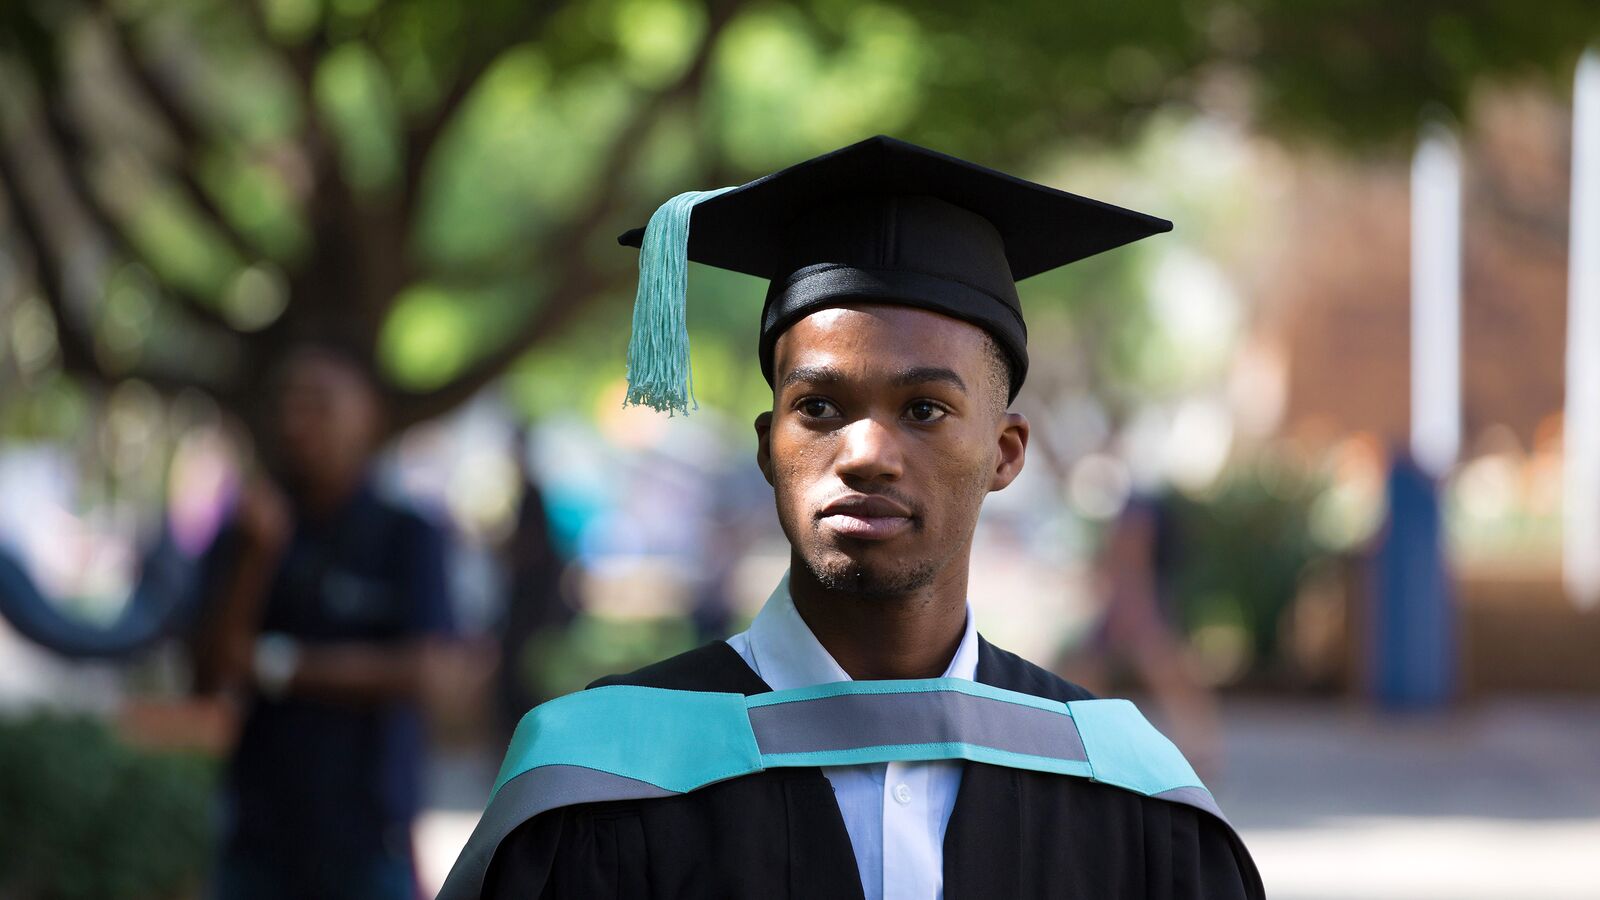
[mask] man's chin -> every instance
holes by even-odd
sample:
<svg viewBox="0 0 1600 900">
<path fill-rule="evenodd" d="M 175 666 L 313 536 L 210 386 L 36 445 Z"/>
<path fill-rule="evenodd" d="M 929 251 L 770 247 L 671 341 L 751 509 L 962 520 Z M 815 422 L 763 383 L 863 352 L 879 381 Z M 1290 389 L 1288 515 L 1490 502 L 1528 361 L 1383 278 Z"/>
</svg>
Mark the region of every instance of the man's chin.
<svg viewBox="0 0 1600 900">
<path fill-rule="evenodd" d="M 933 581 L 936 567 L 930 562 L 908 562 L 903 559 L 885 559 L 884 547 L 875 545 L 870 547 L 833 549 L 816 557 L 803 557 L 803 561 L 816 582 L 829 591 L 867 596 L 905 594 L 922 588 Z"/>
</svg>

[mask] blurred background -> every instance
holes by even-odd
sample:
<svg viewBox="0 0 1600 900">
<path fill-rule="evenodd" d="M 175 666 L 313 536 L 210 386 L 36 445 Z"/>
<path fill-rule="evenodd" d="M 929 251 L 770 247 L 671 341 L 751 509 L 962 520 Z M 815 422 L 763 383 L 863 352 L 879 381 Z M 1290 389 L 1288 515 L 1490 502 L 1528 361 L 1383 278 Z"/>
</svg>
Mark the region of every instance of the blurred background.
<svg viewBox="0 0 1600 900">
<path fill-rule="evenodd" d="M 970 600 L 988 638 L 1100 691 L 1140 698 L 1206 773 L 1277 897 L 1600 897 L 1600 766 L 1600 56 L 1600 7 L 1588 0 L 1541 3 L 1218 0 L 1009 4 L 696 0 L 11 0 L 0 5 L 0 898 L 201 898 L 236 862 L 241 792 L 291 793 L 355 759 L 404 758 L 417 788 L 385 786 L 382 849 L 432 894 L 478 816 L 515 715 L 538 701 L 743 628 L 788 564 L 749 422 L 771 402 L 754 357 L 762 282 L 705 267 L 692 270 L 689 316 L 698 411 L 673 419 L 620 405 L 637 257 L 614 241 L 675 192 L 738 183 L 872 134 L 887 133 L 1057 187 L 1174 219 L 1175 232 L 1022 283 L 1033 366 L 1016 406 L 1035 426 L 1022 482 L 988 500 L 978 534 Z M 312 649 L 350 649 L 341 671 L 377 692 L 304 716 Z M 283 614 L 282 604 L 324 593 L 351 617 Z M 388 590 L 407 613 L 356 621 Z"/>
</svg>

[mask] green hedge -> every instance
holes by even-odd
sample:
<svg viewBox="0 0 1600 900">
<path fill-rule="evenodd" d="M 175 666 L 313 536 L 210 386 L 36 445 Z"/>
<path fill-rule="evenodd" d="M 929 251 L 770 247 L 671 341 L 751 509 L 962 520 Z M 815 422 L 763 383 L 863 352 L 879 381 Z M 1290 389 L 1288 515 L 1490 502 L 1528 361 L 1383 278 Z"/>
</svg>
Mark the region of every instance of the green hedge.
<svg viewBox="0 0 1600 900">
<path fill-rule="evenodd" d="M 693 623 L 684 617 L 630 620 L 580 613 L 567 629 L 544 633 L 527 644 L 518 663 L 522 676 L 542 697 L 555 697 L 583 689 L 591 682 L 606 675 L 626 673 L 693 648 L 698 644 Z"/>
<path fill-rule="evenodd" d="M 1326 485 L 1315 475 L 1272 460 L 1257 460 L 1228 474 L 1204 496 L 1193 497 L 1175 493 L 1169 497 L 1178 547 L 1171 588 L 1178 601 L 1180 624 L 1191 636 L 1207 626 L 1234 629 L 1243 636 L 1244 668 L 1257 676 L 1268 675 L 1281 663 L 1280 632 L 1307 568 L 1329 554 L 1311 537 L 1310 506 Z"/>
<path fill-rule="evenodd" d="M 216 763 L 196 755 L 140 750 L 121 743 L 101 721 L 86 717 L 43 713 L 0 719 L 0 897 L 4 900 L 164 900 L 197 896 L 212 847 L 212 797 L 216 774 Z"/>
</svg>

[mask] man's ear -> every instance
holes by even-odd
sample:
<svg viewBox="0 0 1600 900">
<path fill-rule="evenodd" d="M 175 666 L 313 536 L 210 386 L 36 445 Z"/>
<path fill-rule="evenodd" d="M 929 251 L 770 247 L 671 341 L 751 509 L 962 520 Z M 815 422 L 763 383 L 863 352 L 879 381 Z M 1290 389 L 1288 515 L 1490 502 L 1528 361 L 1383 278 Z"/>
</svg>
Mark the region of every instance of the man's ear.
<svg viewBox="0 0 1600 900">
<path fill-rule="evenodd" d="M 1012 482 L 1022 470 L 1031 426 L 1027 419 L 1019 413 L 1006 413 L 1000 424 L 1001 428 L 998 437 L 996 465 L 989 488 L 990 492 L 1002 490 Z"/>
<path fill-rule="evenodd" d="M 754 421 L 754 427 L 758 438 L 757 455 L 758 466 L 769 485 L 773 485 L 774 481 L 772 471 L 770 449 L 770 435 L 772 419 L 772 414 L 769 410 L 758 414 Z"/>
</svg>

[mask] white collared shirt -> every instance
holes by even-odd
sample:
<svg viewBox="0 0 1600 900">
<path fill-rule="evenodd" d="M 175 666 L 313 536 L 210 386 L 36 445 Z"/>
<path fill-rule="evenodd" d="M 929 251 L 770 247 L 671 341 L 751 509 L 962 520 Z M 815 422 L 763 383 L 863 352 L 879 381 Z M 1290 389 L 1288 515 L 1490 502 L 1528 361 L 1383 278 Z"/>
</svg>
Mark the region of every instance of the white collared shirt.
<svg viewBox="0 0 1600 900">
<path fill-rule="evenodd" d="M 942 849 L 945 832 L 959 789 L 963 766 L 958 760 L 822 767 L 831 784 L 856 856 L 866 900 L 940 900 L 943 895 Z M 815 637 L 793 605 L 786 573 L 747 631 L 727 639 L 730 645 L 774 691 L 852 680 Z M 944 676 L 975 680 L 978 654 L 977 638 L 969 606 L 964 634 Z"/>
</svg>

